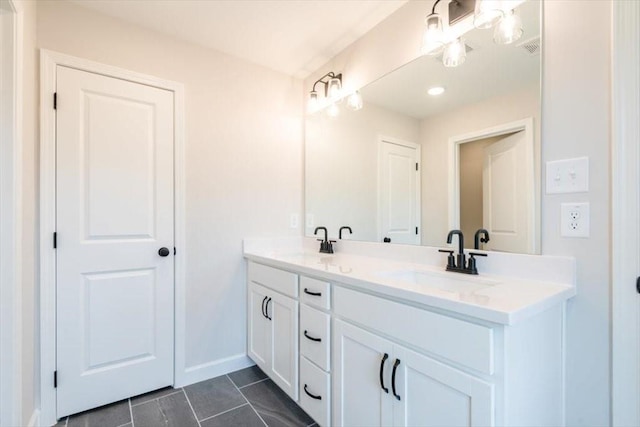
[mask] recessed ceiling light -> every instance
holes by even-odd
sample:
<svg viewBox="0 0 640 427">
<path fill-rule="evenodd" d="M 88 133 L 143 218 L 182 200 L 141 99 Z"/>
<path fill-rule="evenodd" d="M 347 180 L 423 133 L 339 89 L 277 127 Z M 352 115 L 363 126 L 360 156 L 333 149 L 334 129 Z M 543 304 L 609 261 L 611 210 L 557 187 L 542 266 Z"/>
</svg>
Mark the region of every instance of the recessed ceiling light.
<svg viewBox="0 0 640 427">
<path fill-rule="evenodd" d="M 437 96 L 442 94 L 445 92 L 445 88 L 440 86 L 435 86 L 437 87 L 432 87 L 428 89 L 427 93 L 432 96 Z"/>
</svg>

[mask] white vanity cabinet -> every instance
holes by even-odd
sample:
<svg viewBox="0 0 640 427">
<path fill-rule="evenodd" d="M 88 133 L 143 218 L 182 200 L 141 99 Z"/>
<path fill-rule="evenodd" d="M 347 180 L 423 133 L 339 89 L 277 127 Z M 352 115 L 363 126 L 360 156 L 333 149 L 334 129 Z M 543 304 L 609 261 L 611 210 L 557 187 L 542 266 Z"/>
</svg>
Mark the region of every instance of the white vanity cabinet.
<svg viewBox="0 0 640 427">
<path fill-rule="evenodd" d="M 494 426 L 494 407 L 493 386 L 485 382 L 341 320 L 335 320 L 334 331 L 334 426 L 364 425 L 371 426 Z"/>
<path fill-rule="evenodd" d="M 298 285 L 298 276 L 293 273 L 254 263 L 249 263 L 248 272 L 248 355 L 268 376 L 294 400 L 298 400 L 298 303 L 297 299 Z"/>
</svg>

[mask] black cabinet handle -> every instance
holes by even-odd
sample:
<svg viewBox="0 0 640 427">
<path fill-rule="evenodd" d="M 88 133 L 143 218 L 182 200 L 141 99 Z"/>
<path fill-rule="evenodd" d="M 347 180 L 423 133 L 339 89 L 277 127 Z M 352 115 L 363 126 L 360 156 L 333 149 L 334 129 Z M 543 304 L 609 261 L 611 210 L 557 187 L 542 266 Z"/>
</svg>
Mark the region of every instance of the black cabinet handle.
<svg viewBox="0 0 640 427">
<path fill-rule="evenodd" d="M 270 296 L 266 302 L 265 308 L 266 316 L 269 320 L 272 320 L 272 317 L 269 316 L 269 304 L 272 300 L 272 299 Z"/>
<path fill-rule="evenodd" d="M 308 335 L 307 330 L 304 330 L 304 333 L 303 333 L 306 338 L 312 341 L 319 342 L 321 342 L 321 338 L 315 338 Z"/>
<path fill-rule="evenodd" d="M 322 293 L 320 292 L 312 292 L 307 289 L 309 288 L 304 288 L 304 292 L 309 295 L 316 296 L 322 296 Z"/>
<path fill-rule="evenodd" d="M 394 363 L 392 374 L 392 392 L 394 396 L 395 396 L 397 400 L 401 400 L 401 398 L 396 392 L 396 374 L 397 368 L 400 364 L 401 362 L 398 358 Z"/>
<path fill-rule="evenodd" d="M 307 389 L 307 384 L 305 384 L 303 388 L 306 394 L 310 397 L 317 400 L 322 400 L 322 396 L 316 395 L 311 394 Z"/>
<path fill-rule="evenodd" d="M 262 302 L 262 313 L 263 317 L 267 318 L 267 316 L 265 312 L 265 303 L 268 297 L 266 296 L 265 296 Z"/>
<path fill-rule="evenodd" d="M 384 365 L 389 356 L 386 352 L 384 355 L 382 359 L 381 360 L 379 377 L 380 379 L 380 384 L 385 393 L 389 392 L 388 388 L 384 386 L 384 380 L 383 376 L 384 372 Z"/>
</svg>

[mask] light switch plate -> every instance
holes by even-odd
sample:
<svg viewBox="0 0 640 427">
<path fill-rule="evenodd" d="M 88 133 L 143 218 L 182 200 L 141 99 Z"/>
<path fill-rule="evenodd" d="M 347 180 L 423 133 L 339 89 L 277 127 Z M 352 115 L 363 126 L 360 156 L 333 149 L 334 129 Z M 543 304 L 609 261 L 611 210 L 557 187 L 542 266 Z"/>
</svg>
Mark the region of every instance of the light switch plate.
<svg viewBox="0 0 640 427">
<path fill-rule="evenodd" d="M 291 213 L 290 216 L 290 228 L 295 229 L 297 229 L 299 225 L 299 217 L 297 213 Z"/>
<path fill-rule="evenodd" d="M 561 237 L 575 237 L 588 238 L 590 234 L 590 210 L 589 203 L 561 203 Z"/>
<path fill-rule="evenodd" d="M 551 194 L 589 192 L 589 161 L 588 157 L 581 157 L 570 159 L 546 162 L 546 193 Z"/>
</svg>

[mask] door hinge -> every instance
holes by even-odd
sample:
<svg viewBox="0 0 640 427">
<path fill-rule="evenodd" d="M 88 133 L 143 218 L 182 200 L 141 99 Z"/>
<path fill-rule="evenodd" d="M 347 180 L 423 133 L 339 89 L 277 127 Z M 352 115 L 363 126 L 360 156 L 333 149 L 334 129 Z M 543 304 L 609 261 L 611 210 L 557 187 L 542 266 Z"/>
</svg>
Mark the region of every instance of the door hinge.
<svg viewBox="0 0 640 427">
<path fill-rule="evenodd" d="M 415 233 L 417 236 L 418 232 L 418 227 L 415 227 Z"/>
<path fill-rule="evenodd" d="M 54 232 L 53 235 L 53 248 L 56 249 L 57 249 L 57 232 Z"/>
<path fill-rule="evenodd" d="M 54 110 L 57 109 L 57 93 L 56 91 L 53 95 L 53 106 Z"/>
<path fill-rule="evenodd" d="M 175 256 L 177 252 L 176 247 L 174 247 L 174 251 L 172 252 L 174 252 L 174 256 Z"/>
<path fill-rule="evenodd" d="M 54 371 L 54 376 L 53 374 L 54 379 L 53 380 L 53 384 L 54 388 L 57 388 L 57 371 L 58 370 Z"/>
<path fill-rule="evenodd" d="M 636 288 L 638 293 L 640 293 L 640 276 L 639 276 L 636 281 Z"/>
<path fill-rule="evenodd" d="M 419 169 L 419 165 L 416 161 L 415 168 L 415 170 L 418 171 Z"/>
</svg>

